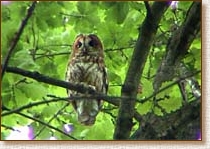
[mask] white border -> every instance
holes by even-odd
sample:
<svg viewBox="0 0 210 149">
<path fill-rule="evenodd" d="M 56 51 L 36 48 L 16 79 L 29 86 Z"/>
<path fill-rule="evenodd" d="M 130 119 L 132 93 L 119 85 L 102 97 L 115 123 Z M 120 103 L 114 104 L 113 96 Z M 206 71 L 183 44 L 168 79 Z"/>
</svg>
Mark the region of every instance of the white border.
<svg viewBox="0 0 210 149">
<path fill-rule="evenodd" d="M 70 141 L 69 142 L 63 141 L 54 141 L 49 142 L 41 141 L 32 141 L 34 142 L 26 141 L 20 141 L 16 142 L 14 141 L 10 141 L 0 142 L 0 148 L 5 149 L 9 149 L 13 148 L 18 149 L 44 149 L 48 148 L 53 149 L 95 149 L 93 148 L 102 149 L 113 149 L 117 148 L 122 149 L 132 148 L 133 149 L 139 149 L 143 148 L 148 149 L 190 149 L 194 148 L 199 149 L 205 149 L 210 148 L 210 144 L 209 139 L 210 134 L 208 130 L 210 129 L 210 125 L 208 125 L 210 121 L 210 99 L 207 98 L 210 97 L 210 69 L 207 67 L 210 66 L 210 43 L 209 45 L 210 39 L 210 14 L 209 10 L 210 10 L 209 0 L 203 0 L 202 11 L 202 37 L 203 35 L 202 42 L 203 42 L 202 47 L 203 51 L 202 58 L 203 62 L 202 65 L 202 69 L 203 73 L 202 74 L 203 78 L 202 85 L 202 101 L 203 107 L 202 105 L 203 113 L 203 136 L 202 141 L 192 142 L 194 141 L 185 141 L 187 142 L 179 141 L 155 141 L 157 142 L 149 141 L 143 141 L 139 142 L 135 141 L 92 141 L 81 142 L 81 141 L 76 142 Z"/>
</svg>

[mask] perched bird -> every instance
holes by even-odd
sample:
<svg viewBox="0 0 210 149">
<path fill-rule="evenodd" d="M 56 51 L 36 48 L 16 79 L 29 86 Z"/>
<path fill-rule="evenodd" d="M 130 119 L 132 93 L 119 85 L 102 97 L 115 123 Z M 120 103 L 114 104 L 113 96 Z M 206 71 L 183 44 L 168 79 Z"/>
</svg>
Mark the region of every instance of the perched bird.
<svg viewBox="0 0 210 149">
<path fill-rule="evenodd" d="M 103 48 L 102 43 L 98 37 L 96 35 L 92 34 L 87 35 L 81 34 L 76 37 L 76 38 L 73 44 L 70 58 L 67 66 L 66 77 L 66 81 L 73 83 L 80 83 L 87 86 L 91 87 L 98 92 L 105 93 L 106 95 L 108 87 L 107 74 L 105 65 L 104 60 L 104 52 Z M 75 91 L 70 90 L 66 90 L 69 97 L 76 96 L 87 96 L 87 99 L 76 99 L 72 101 L 72 104 L 78 115 L 78 120 L 81 124 L 88 125 L 92 125 L 95 123 L 96 117 L 102 105 L 102 98 L 101 100 L 95 99 L 90 99 L 88 98 L 88 94 L 82 94 Z"/>
</svg>

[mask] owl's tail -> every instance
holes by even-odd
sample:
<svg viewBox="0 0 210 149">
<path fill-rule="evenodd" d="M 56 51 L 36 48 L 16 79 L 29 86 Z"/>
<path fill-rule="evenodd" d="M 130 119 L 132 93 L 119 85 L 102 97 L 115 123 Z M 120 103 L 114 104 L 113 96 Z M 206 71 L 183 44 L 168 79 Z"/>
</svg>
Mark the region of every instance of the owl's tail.
<svg viewBox="0 0 210 149">
<path fill-rule="evenodd" d="M 98 114 L 101 107 L 101 101 L 94 99 L 82 99 L 74 101 L 75 106 L 75 110 L 77 111 L 78 116 L 78 120 L 81 124 L 88 125 L 93 125 L 95 122 L 97 114 Z"/>
</svg>

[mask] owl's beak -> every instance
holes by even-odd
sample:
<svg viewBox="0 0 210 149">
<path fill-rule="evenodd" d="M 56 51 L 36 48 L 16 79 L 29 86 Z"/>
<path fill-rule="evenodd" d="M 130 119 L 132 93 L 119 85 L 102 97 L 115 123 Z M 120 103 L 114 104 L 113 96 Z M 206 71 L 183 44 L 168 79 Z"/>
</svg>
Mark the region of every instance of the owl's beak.
<svg viewBox="0 0 210 149">
<path fill-rule="evenodd" d="M 85 46 L 82 50 L 83 54 L 88 54 L 88 51 L 86 47 Z"/>
</svg>

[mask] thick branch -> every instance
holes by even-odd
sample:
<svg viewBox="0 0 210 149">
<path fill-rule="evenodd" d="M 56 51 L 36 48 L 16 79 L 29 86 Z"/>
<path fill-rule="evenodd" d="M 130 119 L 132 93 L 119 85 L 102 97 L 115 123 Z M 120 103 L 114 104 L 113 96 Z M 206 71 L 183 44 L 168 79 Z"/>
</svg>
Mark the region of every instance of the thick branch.
<svg viewBox="0 0 210 149">
<path fill-rule="evenodd" d="M 17 44 L 24 29 L 27 23 L 33 12 L 35 8 L 35 6 L 37 2 L 35 0 L 30 7 L 29 6 L 28 12 L 26 16 L 22 22 L 20 27 L 18 31 L 15 35 L 15 37 L 12 43 L 10 48 L 9 49 L 5 59 L 3 65 L 1 73 L 1 77 L 3 78 L 5 72 L 9 61 L 11 55 Z"/>
<path fill-rule="evenodd" d="M 64 81 L 49 77 L 39 73 L 40 72 L 34 71 L 30 71 L 15 67 L 9 67 L 9 65 L 6 69 L 7 72 L 12 73 L 18 74 L 23 76 L 31 78 L 40 82 L 41 82 L 57 86 L 67 89 L 73 90 L 82 93 L 87 93 L 93 95 L 88 97 L 92 98 L 94 98 L 93 97 L 97 99 L 99 98 L 104 100 L 115 105 L 119 105 L 119 100 L 121 97 L 112 96 L 108 96 L 105 94 L 104 94 L 97 92 L 90 87 L 82 84 L 77 83 L 71 83 Z M 79 96 L 77 97 L 73 97 L 75 100 L 75 98 L 79 99 L 83 98 L 87 98 L 86 96 L 84 97 Z M 69 99 L 70 101 L 70 96 Z M 65 100 L 67 100 L 66 98 Z"/>
<path fill-rule="evenodd" d="M 38 81 L 49 84 L 61 87 L 67 89 L 75 90 L 75 91 L 83 93 L 85 92 L 89 92 L 89 88 L 85 87 L 86 86 L 81 85 L 83 89 L 80 90 L 80 85 L 79 88 L 77 84 L 74 84 L 53 78 L 49 77 L 39 73 L 40 72 L 33 72 L 18 68 L 14 67 L 7 67 L 6 71 L 10 73 L 13 73 L 32 78 Z M 107 95 L 99 93 L 97 93 L 93 91 L 94 95 L 90 96 L 76 96 L 64 98 L 58 98 L 56 97 L 55 99 L 48 101 L 51 102 L 55 102 L 63 100 L 65 101 L 69 101 L 73 99 L 83 99 L 88 98 L 86 99 L 97 98 L 102 99 L 116 106 L 119 106 L 119 100 L 123 98 L 126 99 L 130 99 L 127 97 L 107 96 Z M 162 92 L 174 85 L 178 83 L 180 81 L 196 75 L 201 72 L 199 69 L 198 71 L 183 77 L 179 79 L 165 87 L 159 90 L 158 92 L 154 93 L 150 96 L 144 99 L 139 99 L 135 98 L 133 99 L 139 102 L 139 103 L 143 103 L 149 100 L 149 99 Z M 47 104 L 47 101 L 41 101 L 41 104 L 46 102 Z M 40 104 L 38 103 L 37 103 L 38 105 Z M 90 91 L 92 91 L 91 89 Z M 35 104 L 34 106 L 36 106 Z"/>
<path fill-rule="evenodd" d="M 184 57 L 188 50 L 191 44 L 200 30 L 201 18 L 201 2 L 193 2 L 193 3 L 189 9 L 186 17 L 181 27 L 174 32 L 166 48 L 167 53 L 160 66 L 156 75 L 153 85 L 154 90 L 157 91 L 163 82 L 172 80 L 175 76 L 176 72 L 175 70 L 179 63 L 182 58 Z"/>
<path fill-rule="evenodd" d="M 127 139 L 129 138 L 131 129 L 133 125 L 132 120 L 134 113 L 135 100 L 132 99 L 135 98 L 137 94 L 137 90 L 139 83 L 148 54 L 155 35 L 157 31 L 158 25 L 160 21 L 162 16 L 168 7 L 168 2 L 154 2 L 153 6 L 151 8 L 151 15 L 147 15 L 147 16 L 144 21 L 140 32 L 138 38 L 133 54 L 129 69 L 127 73 L 125 81 L 122 90 L 121 96 L 124 97 L 128 97 L 131 99 L 122 99 L 120 103 L 119 112 L 117 120 L 117 123 L 114 134 L 114 139 Z"/>
<path fill-rule="evenodd" d="M 14 73 L 31 78 L 32 78 L 40 82 L 48 83 L 49 84 L 62 87 L 68 89 L 74 90 L 79 92 L 82 93 L 88 93 L 92 94 L 96 92 L 91 88 L 87 86 L 85 86 L 81 84 L 74 84 L 60 80 L 46 76 L 43 75 L 36 71 L 33 71 L 33 72 L 22 69 L 15 67 L 7 67 L 6 70 L 8 72 Z"/>
</svg>

